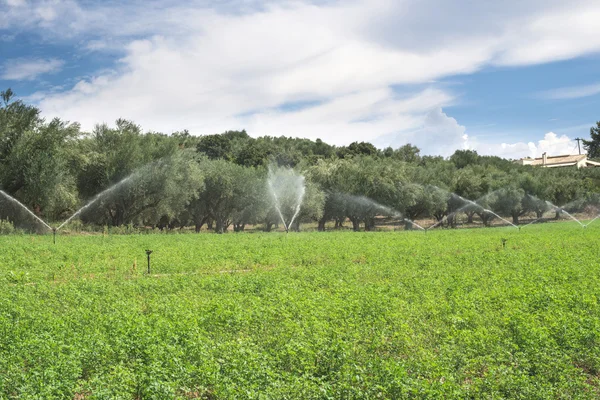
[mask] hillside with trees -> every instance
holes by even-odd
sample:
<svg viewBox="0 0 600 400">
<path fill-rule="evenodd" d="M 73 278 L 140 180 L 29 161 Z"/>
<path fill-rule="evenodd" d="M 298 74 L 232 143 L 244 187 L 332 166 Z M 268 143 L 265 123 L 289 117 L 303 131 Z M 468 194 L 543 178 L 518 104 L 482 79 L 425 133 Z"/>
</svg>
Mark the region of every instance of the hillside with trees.
<svg viewBox="0 0 600 400">
<path fill-rule="evenodd" d="M 594 202 L 600 192 L 600 169 L 542 168 L 522 166 L 498 157 L 482 156 L 471 150 L 458 150 L 449 158 L 421 155 L 418 148 L 409 144 L 396 148 L 379 149 L 369 143 L 356 142 L 346 146 L 332 146 L 320 140 L 267 136 L 252 138 L 244 130 L 201 136 L 185 131 L 168 134 L 146 131 L 132 121 L 120 119 L 113 125 L 99 124 L 90 132 L 84 132 L 76 122 L 42 119 L 40 110 L 17 99 L 10 89 L 1 93 L 0 116 L 0 188 L 17 199 L 39 216 L 50 221 L 62 221 L 97 195 L 109 190 L 79 216 L 84 223 L 99 226 L 146 226 L 170 229 L 181 227 L 193 227 L 197 232 L 205 225 L 216 232 L 243 231 L 247 225 L 259 225 L 268 231 L 279 221 L 267 191 L 266 182 L 269 167 L 294 169 L 306 177 L 306 194 L 298 222 L 314 222 L 320 231 L 329 226 L 341 227 L 347 220 L 353 229 L 373 230 L 377 216 L 390 216 L 392 210 L 411 220 L 428 219 L 445 222 L 445 226 L 455 226 L 454 212 L 458 210 L 470 221 L 477 218 L 487 225 L 494 217 L 484 210 L 488 208 L 518 224 L 524 215 L 531 214 L 539 217 L 549 210 L 548 201 L 558 205 Z M 3 198 L 0 202 L 0 217 L 21 225 L 15 206 Z M 597 128 L 592 128 L 592 137 L 584 143 L 590 153 L 596 154 L 600 137 Z M 465 206 L 458 196 L 478 201 L 483 207 Z"/>
</svg>

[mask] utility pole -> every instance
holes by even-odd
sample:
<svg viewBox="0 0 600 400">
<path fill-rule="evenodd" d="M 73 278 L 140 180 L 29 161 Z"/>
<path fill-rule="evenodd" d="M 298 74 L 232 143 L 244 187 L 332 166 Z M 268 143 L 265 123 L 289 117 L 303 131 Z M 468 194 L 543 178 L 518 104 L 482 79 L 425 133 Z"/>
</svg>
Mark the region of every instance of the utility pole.
<svg viewBox="0 0 600 400">
<path fill-rule="evenodd" d="M 575 141 L 576 139 L 578 145 L 579 155 L 581 155 L 581 150 L 580 141 L 583 139 L 579 138 L 575 138 Z"/>
</svg>

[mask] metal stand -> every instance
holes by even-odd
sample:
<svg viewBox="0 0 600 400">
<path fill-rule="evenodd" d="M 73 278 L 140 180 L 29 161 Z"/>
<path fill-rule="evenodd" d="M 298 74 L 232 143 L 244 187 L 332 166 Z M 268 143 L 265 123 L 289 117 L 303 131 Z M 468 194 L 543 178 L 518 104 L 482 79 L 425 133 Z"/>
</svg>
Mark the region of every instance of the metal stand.
<svg viewBox="0 0 600 400">
<path fill-rule="evenodd" d="M 148 276 L 151 272 L 151 268 L 150 255 L 151 255 L 153 251 L 151 250 L 145 250 L 147 257 L 147 261 L 148 265 L 147 270 Z"/>
</svg>

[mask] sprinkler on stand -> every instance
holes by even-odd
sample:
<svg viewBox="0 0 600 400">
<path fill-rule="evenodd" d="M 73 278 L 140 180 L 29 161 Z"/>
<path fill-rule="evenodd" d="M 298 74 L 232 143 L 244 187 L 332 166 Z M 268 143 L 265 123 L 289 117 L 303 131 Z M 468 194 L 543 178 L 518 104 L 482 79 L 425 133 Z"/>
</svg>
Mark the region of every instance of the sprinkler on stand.
<svg viewBox="0 0 600 400">
<path fill-rule="evenodd" d="M 145 250 L 147 257 L 147 258 L 148 267 L 147 272 L 149 276 L 151 272 L 150 255 L 151 255 L 153 251 L 148 249 L 146 250 Z"/>
<path fill-rule="evenodd" d="M 57 228 L 55 227 L 52 228 L 53 236 L 53 244 L 56 244 L 56 238 Z"/>
<path fill-rule="evenodd" d="M 506 245 L 507 239 L 503 238 L 501 239 L 503 248 L 504 250 L 506 247 Z"/>
</svg>

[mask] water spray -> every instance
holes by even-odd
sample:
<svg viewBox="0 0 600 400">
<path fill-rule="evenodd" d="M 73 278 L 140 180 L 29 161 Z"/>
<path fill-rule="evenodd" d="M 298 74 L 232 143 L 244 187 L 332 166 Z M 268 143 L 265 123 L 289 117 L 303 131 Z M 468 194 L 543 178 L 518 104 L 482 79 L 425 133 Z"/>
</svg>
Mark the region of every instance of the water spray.
<svg viewBox="0 0 600 400">
<path fill-rule="evenodd" d="M 586 227 L 594 222 L 600 218 L 600 215 L 598 215 L 586 224 L 583 226 Z"/>
<path fill-rule="evenodd" d="M 28 208 L 15 198 L 9 195 L 5 192 L 2 190 L 0 190 L 0 194 L 10 201 L 19 206 L 23 209 L 31 216 L 50 230 L 52 229 L 48 224 L 34 213 Z"/>
<path fill-rule="evenodd" d="M 577 222 L 580 226 L 584 227 L 585 225 L 580 221 L 564 209 L 565 206 L 561 207 L 556 206 L 548 201 L 546 201 L 547 204 L 551 206 L 554 210 L 555 212 L 559 213 L 563 213 L 567 215 L 568 217 Z"/>
<path fill-rule="evenodd" d="M 301 206 L 305 192 L 305 180 L 303 176 L 297 174 L 292 170 L 287 169 L 274 171 L 269 167 L 269 176 L 267 181 L 269 190 L 273 199 L 273 204 L 277 212 L 287 234 L 301 211 Z M 294 195 L 292 207 L 294 213 L 288 223 L 283 214 L 282 209 L 284 204 L 280 201 L 281 195 L 290 192 Z M 290 200 L 289 197 L 283 200 Z"/>
<path fill-rule="evenodd" d="M 131 180 L 132 178 L 137 172 L 133 173 L 119 182 L 106 189 L 98 194 L 91 200 L 73 214 L 56 229 L 59 230 L 84 211 L 90 207 L 103 197 L 117 189 Z"/>
</svg>

